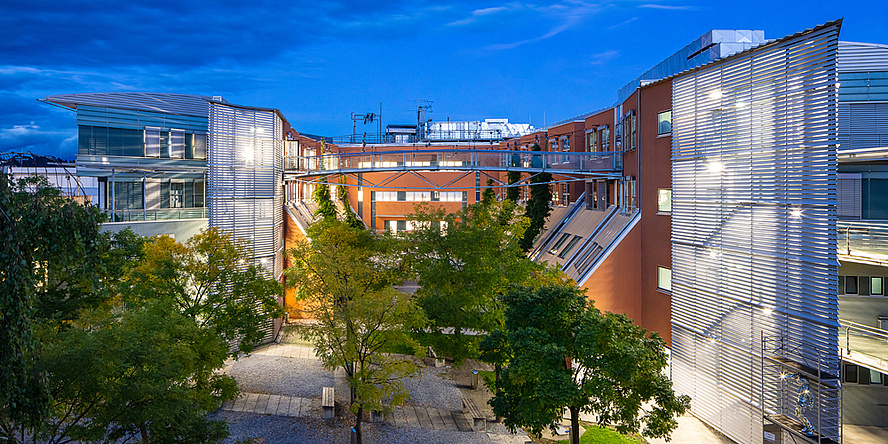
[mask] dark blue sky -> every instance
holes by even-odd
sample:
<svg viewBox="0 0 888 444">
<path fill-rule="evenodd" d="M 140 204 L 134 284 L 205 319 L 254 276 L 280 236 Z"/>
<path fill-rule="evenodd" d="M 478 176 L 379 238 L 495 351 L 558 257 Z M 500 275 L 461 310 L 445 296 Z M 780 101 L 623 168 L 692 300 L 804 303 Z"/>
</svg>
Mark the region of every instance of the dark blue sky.
<svg viewBox="0 0 888 444">
<path fill-rule="evenodd" d="M 845 18 L 840 39 L 888 44 L 888 3 L 884 1 L 752 1 L 738 2 L 649 0 L 591 2 L 572 0 L 551 3 L 437 2 L 387 0 L 354 2 L 234 0 L 174 0 L 4 1 L 0 7 L 0 152 L 26 150 L 73 159 L 77 147 L 74 114 L 35 101 L 52 94 L 115 91 L 144 91 L 220 95 L 234 103 L 278 108 L 300 132 L 333 136 L 351 133 L 350 113 L 376 112 L 383 102 L 383 123 L 413 123 L 418 98 L 434 101 L 432 119 L 471 120 L 497 117 L 540 126 L 613 104 L 618 88 L 710 29 L 763 29 L 767 38 L 778 38 L 838 18 Z"/>
</svg>

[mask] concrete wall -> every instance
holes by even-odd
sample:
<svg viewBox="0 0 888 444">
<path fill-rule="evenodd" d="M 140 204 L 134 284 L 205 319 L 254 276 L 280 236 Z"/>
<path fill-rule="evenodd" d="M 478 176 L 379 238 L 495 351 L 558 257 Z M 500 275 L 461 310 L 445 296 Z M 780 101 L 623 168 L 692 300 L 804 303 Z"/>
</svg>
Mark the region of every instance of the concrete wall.
<svg viewBox="0 0 888 444">
<path fill-rule="evenodd" d="M 865 425 L 884 427 L 888 427 L 888 387 L 850 384 L 843 385 L 843 424 Z"/>
</svg>

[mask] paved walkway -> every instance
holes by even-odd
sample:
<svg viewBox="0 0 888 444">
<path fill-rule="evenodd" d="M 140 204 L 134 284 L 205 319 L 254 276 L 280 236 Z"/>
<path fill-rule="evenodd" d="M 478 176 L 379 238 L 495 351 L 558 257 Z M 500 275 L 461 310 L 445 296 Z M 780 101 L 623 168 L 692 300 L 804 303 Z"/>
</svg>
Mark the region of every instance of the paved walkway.
<svg viewBox="0 0 888 444">
<path fill-rule="evenodd" d="M 264 393 L 242 392 L 238 398 L 223 404 L 221 411 L 246 413 L 284 417 L 295 417 L 321 419 L 321 387 L 317 387 L 318 396 L 311 398 Z M 385 416 L 384 424 L 394 426 L 440 431 L 475 433 L 472 429 L 472 419 L 461 411 L 422 406 L 404 405 L 395 408 Z M 249 359 L 253 355 L 303 359 L 317 359 L 311 347 L 297 344 L 273 343 L 256 349 L 248 356 L 242 356 L 241 360 Z M 528 438 L 523 433 L 516 435 L 499 433 L 487 429 L 474 435 L 486 436 L 493 444 L 524 444 Z M 233 361 L 226 365 L 226 370 L 234 365 Z"/>
<path fill-rule="evenodd" d="M 242 393 L 238 399 L 226 402 L 221 409 L 225 411 L 241 412 L 291 417 L 321 417 L 321 404 L 319 398 L 303 398 L 269 394 L 249 393 Z M 462 412 L 419 406 L 401 406 L 395 408 L 393 412 L 387 415 L 384 422 L 392 425 L 439 430 L 461 431 L 472 432 L 471 420 Z"/>
<path fill-rule="evenodd" d="M 289 358 L 315 359 L 316 357 L 312 348 L 308 346 L 293 344 L 280 344 L 272 343 L 270 345 L 255 349 L 251 354 L 273 356 Z"/>
</svg>

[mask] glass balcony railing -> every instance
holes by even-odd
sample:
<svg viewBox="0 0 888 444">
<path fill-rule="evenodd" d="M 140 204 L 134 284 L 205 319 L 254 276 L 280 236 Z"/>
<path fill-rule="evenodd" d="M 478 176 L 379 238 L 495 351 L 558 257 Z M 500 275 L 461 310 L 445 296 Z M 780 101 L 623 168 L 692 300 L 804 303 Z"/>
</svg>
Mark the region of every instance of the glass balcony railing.
<svg viewBox="0 0 888 444">
<path fill-rule="evenodd" d="M 622 170 L 622 152 L 563 152 L 484 150 L 429 150 L 387 151 L 375 153 L 348 153 L 298 157 L 286 157 L 285 162 L 285 170 L 306 174 L 317 172 L 348 170 L 401 170 L 418 169 L 431 170 L 450 169 L 537 170 L 560 172 L 616 172 Z"/>
<path fill-rule="evenodd" d="M 154 210 L 141 210 L 137 209 L 123 210 L 116 210 L 112 213 L 110 210 L 106 210 L 110 222 L 130 222 L 155 221 L 207 218 L 207 210 L 204 206 L 203 208 L 182 208 Z"/>
<path fill-rule="evenodd" d="M 845 221 L 839 220 L 837 224 L 837 246 L 839 254 L 844 255 L 862 257 L 877 260 L 888 260 L 888 221 L 881 220 L 875 221 Z"/>
<path fill-rule="evenodd" d="M 870 368 L 882 369 L 888 371 L 888 331 L 883 329 L 861 324 L 840 318 L 840 329 L 839 334 L 841 354 L 845 359 Z"/>
</svg>

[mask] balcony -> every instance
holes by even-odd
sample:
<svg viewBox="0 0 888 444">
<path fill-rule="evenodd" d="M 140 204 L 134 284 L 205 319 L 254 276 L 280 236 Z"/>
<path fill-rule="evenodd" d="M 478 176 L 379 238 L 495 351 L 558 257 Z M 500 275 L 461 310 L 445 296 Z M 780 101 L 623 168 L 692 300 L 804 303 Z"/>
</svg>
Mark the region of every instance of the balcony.
<svg viewBox="0 0 888 444">
<path fill-rule="evenodd" d="M 888 331 L 851 321 L 840 319 L 840 350 L 843 360 L 872 369 L 878 370 L 884 373 L 888 373 Z"/>
<path fill-rule="evenodd" d="M 837 224 L 837 239 L 838 255 L 857 258 L 883 265 L 888 265 L 888 221 L 880 220 L 858 221 L 849 221 L 839 220 Z"/>
<path fill-rule="evenodd" d="M 115 210 L 113 213 L 109 210 L 105 210 L 109 217 L 109 222 L 130 222 L 159 221 L 189 219 L 196 219 L 207 218 L 207 208 L 203 207 L 199 208 L 184 208 L 153 210 L 141 210 L 137 209 L 123 210 Z"/>
</svg>

